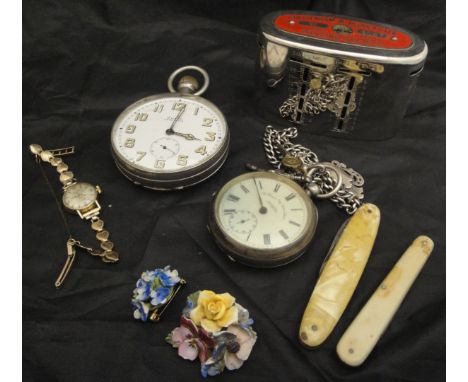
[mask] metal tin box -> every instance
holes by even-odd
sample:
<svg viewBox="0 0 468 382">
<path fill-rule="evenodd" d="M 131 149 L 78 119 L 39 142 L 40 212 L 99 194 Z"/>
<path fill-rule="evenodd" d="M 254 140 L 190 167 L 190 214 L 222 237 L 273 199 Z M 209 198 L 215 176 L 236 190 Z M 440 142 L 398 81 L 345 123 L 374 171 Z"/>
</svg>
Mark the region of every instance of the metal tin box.
<svg viewBox="0 0 468 382">
<path fill-rule="evenodd" d="M 260 47 L 257 69 L 256 97 L 260 111 L 268 121 L 278 124 L 287 120 L 306 127 L 317 133 L 359 139 L 385 139 L 393 136 L 405 113 L 407 104 L 424 64 L 428 49 L 426 43 L 415 34 L 394 26 L 343 16 L 302 11 L 283 11 L 267 14 L 261 21 L 258 39 Z"/>
</svg>

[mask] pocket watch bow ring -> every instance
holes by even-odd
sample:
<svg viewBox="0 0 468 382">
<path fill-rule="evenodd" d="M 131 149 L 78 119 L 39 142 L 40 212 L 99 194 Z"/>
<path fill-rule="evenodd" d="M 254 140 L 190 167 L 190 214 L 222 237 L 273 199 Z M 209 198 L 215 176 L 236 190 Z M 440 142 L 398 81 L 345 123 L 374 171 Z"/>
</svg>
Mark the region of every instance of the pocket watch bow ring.
<svg viewBox="0 0 468 382">
<path fill-rule="evenodd" d="M 98 201 L 98 196 L 101 192 L 100 187 L 84 182 L 78 182 L 66 163 L 61 158 L 61 156 L 74 153 L 74 147 L 52 150 L 43 150 L 42 147 L 36 144 L 31 144 L 29 147 L 31 152 L 35 155 L 39 165 L 43 162 L 49 163 L 56 169 L 59 174 L 59 179 L 63 186 L 63 190 L 62 203 L 67 211 L 77 214 L 80 218 L 91 222 L 91 227 L 96 233 L 96 238 L 100 244 L 100 250 L 89 247 L 84 245 L 79 241 L 73 238 L 65 216 L 53 189 L 49 182 L 46 174 L 41 166 L 41 171 L 48 186 L 56 201 L 65 227 L 69 236 L 67 243 L 67 260 L 60 274 L 55 283 L 56 288 L 61 286 L 69 272 L 74 261 L 75 255 L 75 247 L 81 248 L 87 251 L 90 255 L 100 257 L 103 262 L 108 263 L 113 263 L 119 261 L 119 255 L 114 249 L 114 244 L 109 239 L 109 232 L 104 229 L 104 222 L 99 216 L 101 207 Z"/>
<path fill-rule="evenodd" d="M 171 74 L 168 81 L 169 93 L 159 94 L 144 98 L 127 107 L 119 116 L 113 126 L 111 136 L 112 153 L 118 168 L 128 179 L 147 188 L 159 190 L 179 189 L 199 183 L 213 175 L 224 163 L 228 154 L 229 140 L 229 130 L 222 112 L 212 103 L 201 97 L 209 86 L 209 76 L 205 70 L 196 66 L 186 66 L 178 69 Z M 195 74 L 204 78 L 201 88 Z M 193 72 L 195 76 L 187 75 L 181 77 L 181 73 Z M 173 86 L 176 81 L 177 89 Z"/>
</svg>

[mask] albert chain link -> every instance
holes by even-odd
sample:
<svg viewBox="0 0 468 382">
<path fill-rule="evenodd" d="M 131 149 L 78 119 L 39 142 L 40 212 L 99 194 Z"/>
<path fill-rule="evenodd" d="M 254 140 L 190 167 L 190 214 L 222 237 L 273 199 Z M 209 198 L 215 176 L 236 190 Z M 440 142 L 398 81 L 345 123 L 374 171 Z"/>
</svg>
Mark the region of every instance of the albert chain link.
<svg viewBox="0 0 468 382">
<path fill-rule="evenodd" d="M 364 180 L 360 174 L 338 161 L 326 162 L 319 162 L 318 156 L 311 150 L 299 144 L 295 144 L 290 141 L 298 136 L 297 128 L 292 127 L 277 131 L 268 125 L 264 134 L 263 141 L 266 157 L 277 173 L 284 175 L 298 182 L 305 188 L 309 195 L 321 198 L 328 198 L 340 208 L 344 209 L 349 214 L 353 214 L 362 203 L 364 195 L 363 190 Z"/>
<path fill-rule="evenodd" d="M 313 78 L 310 82 L 307 90 L 304 96 L 304 106 L 302 111 L 306 114 L 318 114 L 327 110 L 330 104 L 332 103 L 345 92 L 349 77 L 341 74 L 328 74 Z M 286 100 L 280 107 L 279 110 L 280 114 L 283 118 L 288 117 L 296 118 L 297 110 L 299 103 L 299 95 L 294 95 Z"/>
<path fill-rule="evenodd" d="M 281 130 L 274 130 L 271 126 L 267 126 L 264 135 L 263 140 L 265 152 L 269 163 L 277 169 L 281 168 L 282 159 L 285 154 L 289 154 L 295 156 L 300 157 L 303 163 L 307 165 L 318 163 L 318 156 L 309 149 L 299 144 L 294 144 L 289 140 L 296 138 L 298 134 L 297 128 L 292 127 Z"/>
<path fill-rule="evenodd" d="M 327 110 L 330 104 L 345 92 L 349 77 L 341 74 L 329 74 L 321 80 L 322 85 L 316 89 L 312 88 L 309 89 L 306 95 L 307 101 L 305 105 L 305 112 L 311 114 L 318 114 Z"/>
</svg>

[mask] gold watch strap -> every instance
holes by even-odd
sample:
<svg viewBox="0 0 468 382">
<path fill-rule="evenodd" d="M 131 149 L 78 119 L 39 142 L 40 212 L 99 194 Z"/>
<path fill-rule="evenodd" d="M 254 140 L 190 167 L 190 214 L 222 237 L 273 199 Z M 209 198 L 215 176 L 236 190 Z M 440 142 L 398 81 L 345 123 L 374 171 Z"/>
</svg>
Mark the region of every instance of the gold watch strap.
<svg viewBox="0 0 468 382">
<path fill-rule="evenodd" d="M 43 150 L 41 146 L 37 144 L 32 144 L 29 146 L 31 152 L 35 155 L 37 159 L 50 164 L 55 167 L 57 171 L 60 175 L 59 179 L 62 184 L 66 187 L 75 181 L 73 172 L 69 170 L 68 165 L 64 162 L 60 156 L 67 155 L 74 153 L 74 147 L 68 147 L 63 149 L 53 150 Z"/>
<path fill-rule="evenodd" d="M 104 229 L 104 221 L 97 216 L 94 216 L 91 220 L 91 227 L 96 233 L 96 237 L 100 242 L 100 246 L 105 252 L 100 252 L 93 251 L 91 254 L 100 256 L 103 262 L 109 263 L 113 263 L 119 260 L 119 253 L 113 250 L 114 246 L 113 242 L 109 240 L 109 231 Z"/>
</svg>

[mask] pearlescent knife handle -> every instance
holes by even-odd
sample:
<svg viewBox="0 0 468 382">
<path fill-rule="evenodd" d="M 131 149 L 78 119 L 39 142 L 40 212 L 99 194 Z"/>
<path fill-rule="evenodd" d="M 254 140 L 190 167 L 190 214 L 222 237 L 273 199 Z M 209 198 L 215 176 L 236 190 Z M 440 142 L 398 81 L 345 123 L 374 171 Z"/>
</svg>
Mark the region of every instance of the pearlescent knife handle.
<svg viewBox="0 0 468 382">
<path fill-rule="evenodd" d="M 345 332 L 337 345 L 337 354 L 343 362 L 351 366 L 359 366 L 365 361 L 386 329 L 431 253 L 434 246 L 433 240 L 426 236 L 419 236 L 404 253 L 365 305 Z"/>
<path fill-rule="evenodd" d="M 349 302 L 360 279 L 374 244 L 380 221 L 380 212 L 377 206 L 370 204 L 363 204 L 348 221 L 343 230 L 337 234 L 329 256 L 324 265 L 304 313 L 299 331 L 299 339 L 302 344 L 308 347 L 315 347 L 323 343 L 330 334 L 341 317 Z"/>
</svg>

